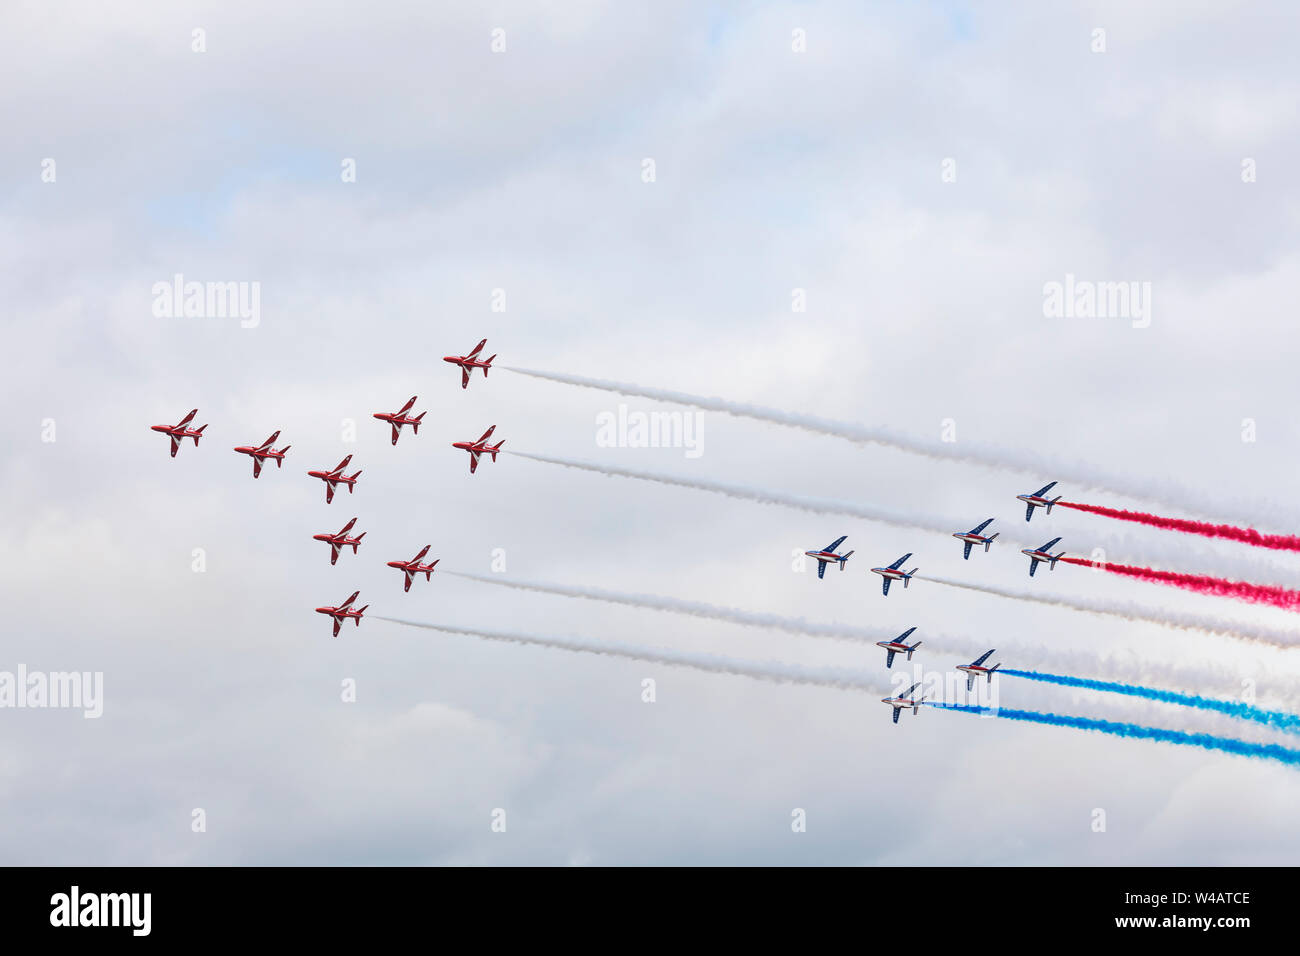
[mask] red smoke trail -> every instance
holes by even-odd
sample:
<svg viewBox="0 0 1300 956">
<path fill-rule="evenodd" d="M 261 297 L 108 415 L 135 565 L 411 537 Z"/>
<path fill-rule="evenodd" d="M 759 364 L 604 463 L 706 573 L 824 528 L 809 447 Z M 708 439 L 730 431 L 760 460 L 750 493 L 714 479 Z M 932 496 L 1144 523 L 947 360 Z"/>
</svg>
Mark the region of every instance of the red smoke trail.
<svg viewBox="0 0 1300 956">
<path fill-rule="evenodd" d="M 1259 547 L 1279 550 L 1300 551 L 1300 536 L 1265 533 L 1254 529 L 1187 519 L 1171 518 L 1145 513 L 1068 501 L 1057 502 L 1057 507 L 1064 507 L 1121 520 L 1134 522 L 1165 529 L 1236 541 Z"/>
<path fill-rule="evenodd" d="M 1065 556 L 1060 558 L 1061 562 L 1087 567 L 1096 567 L 1109 572 L 1173 586 L 1208 595 L 1232 598 L 1250 603 L 1271 605 L 1288 610 L 1300 612 L 1300 592 L 1270 585 L 1263 585 L 1225 579 L 1210 576 L 1107 563 Z"/>
</svg>

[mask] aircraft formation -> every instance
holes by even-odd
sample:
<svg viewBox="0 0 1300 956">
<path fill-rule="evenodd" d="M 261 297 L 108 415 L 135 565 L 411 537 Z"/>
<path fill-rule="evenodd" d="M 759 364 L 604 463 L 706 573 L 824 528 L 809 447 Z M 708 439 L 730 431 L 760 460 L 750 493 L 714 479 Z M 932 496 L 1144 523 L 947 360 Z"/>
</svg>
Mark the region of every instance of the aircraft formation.
<svg viewBox="0 0 1300 956">
<path fill-rule="evenodd" d="M 308 470 L 306 475 L 324 482 L 326 503 L 332 503 L 338 486 L 345 486 L 351 495 L 363 470 L 346 473 L 353 456 L 349 454 L 333 468 Z M 274 447 L 281 434 L 277 429 L 262 444 L 234 446 L 234 451 L 252 458 L 254 479 L 259 478 L 265 463 L 273 460 L 278 468 L 282 467 L 290 446 Z M 410 414 L 419 397 L 413 395 L 397 412 L 375 412 L 372 417 L 390 425 L 392 445 L 396 446 L 405 425 L 416 435 L 426 412 Z M 190 424 L 199 412 L 194 408 L 175 425 L 152 425 L 151 430 L 167 435 L 170 440 L 170 455 L 174 458 L 186 438 L 192 439 L 196 448 L 207 424 L 191 429 Z M 335 565 L 344 549 L 350 547 L 355 556 L 366 533 L 349 536 L 358 519 L 354 516 L 336 533 L 325 532 L 313 535 L 313 539 L 330 544 L 330 565 Z M 352 618 L 357 627 L 369 605 L 354 607 L 360 592 L 356 591 L 339 605 L 316 607 L 316 612 L 333 618 L 333 636 L 338 637 L 343 623 Z M 440 559 L 425 564 L 421 563 L 432 547 L 426 544 L 411 560 L 388 561 L 386 566 L 403 571 L 405 592 L 409 592 L 413 580 L 422 573 L 428 582 Z M 487 444 L 497 426 L 491 425 L 478 440 L 452 443 L 455 448 L 467 451 L 470 456 L 470 474 L 476 473 L 481 455 L 487 454 L 495 462 L 505 440 L 492 445 Z M 495 354 L 484 360 L 479 358 L 487 340 L 483 339 L 466 355 L 444 357 L 444 361 L 460 366 L 462 374 L 462 388 L 467 388 L 474 369 L 481 369 L 486 378 Z"/>
<path fill-rule="evenodd" d="M 891 668 L 896 654 L 905 654 L 909 662 L 913 654 L 923 642 L 919 640 L 912 644 L 907 644 L 907 640 L 917 627 L 911 627 L 892 640 L 877 642 L 877 646 L 886 651 L 886 669 Z M 991 686 L 993 673 L 1001 666 L 997 663 L 991 667 L 984 667 L 984 663 L 997 649 L 991 649 L 969 664 L 957 665 L 956 670 L 966 673 L 966 687 L 968 692 L 972 690 L 977 676 L 985 675 Z M 910 707 L 914 715 L 918 714 L 920 705 L 925 700 L 924 696 L 915 699 L 911 695 L 920 682 L 917 682 L 897 696 L 882 698 L 881 702 L 893 707 L 892 715 L 894 723 L 897 723 L 900 713 Z"/>
<path fill-rule="evenodd" d="M 412 413 L 419 396 L 412 396 L 396 412 L 374 412 L 372 418 L 389 424 L 392 445 L 396 446 L 406 425 L 416 436 L 426 412 Z M 351 495 L 363 471 L 347 472 L 353 456 L 349 454 L 332 469 L 309 470 L 306 474 L 325 483 L 326 503 L 332 503 L 337 486 L 344 485 Z M 274 461 L 281 468 L 290 447 L 274 448 L 281 432 L 277 430 L 260 445 L 235 446 L 234 451 L 252 458 L 254 479 L 259 477 L 265 462 Z M 358 519 L 354 516 L 339 531 L 315 534 L 312 539 L 329 544 L 331 567 L 349 546 L 355 556 L 366 532 L 350 535 Z M 422 564 L 432 546 L 426 544 L 411 559 L 387 561 L 387 566 L 403 573 L 403 591 L 409 592 L 412 582 L 422 573 L 429 582 L 440 559 Z M 496 429 L 494 424 L 475 440 L 453 442 L 451 447 L 468 452 L 470 473 L 475 474 L 483 454 L 495 461 L 505 441 L 488 444 Z M 481 360 L 486 338 L 465 355 L 447 355 L 443 360 L 460 368 L 462 389 L 468 388 L 474 369 L 481 369 L 486 379 L 496 355 Z M 189 427 L 198 412 L 195 408 L 175 425 L 152 425 L 152 430 L 168 435 L 173 458 L 187 437 L 197 446 L 206 426 Z M 888 597 L 892 583 L 900 581 L 906 590 L 920 568 L 903 569 L 913 556 L 909 552 L 888 565 L 868 569 L 881 577 L 883 596 Z M 342 604 L 320 606 L 315 611 L 332 617 L 335 638 L 348 618 L 358 626 L 369 605 L 354 607 L 360 592 L 355 590 Z M 848 535 L 842 535 L 822 549 L 803 552 L 817 562 L 817 578 L 823 580 L 827 566 L 836 564 L 842 573 L 854 551 L 838 552 Z M 1000 532 L 984 534 L 995 518 L 987 518 L 969 530 L 951 533 L 963 543 L 963 559 L 969 561 L 973 547 L 980 544 L 987 554 Z M 923 641 L 907 642 L 917 627 L 910 627 L 893 640 L 876 642 L 886 652 L 885 667 L 891 669 L 896 655 L 903 654 L 909 662 Z M 1026 522 L 1031 521 L 1037 507 L 1049 514 L 1063 496 L 1047 497 L 1056 484 L 1055 480 L 1032 493 L 1015 495 L 1026 507 Z M 916 696 L 919 681 L 897 695 L 881 699 L 891 707 L 894 724 L 905 709 L 917 715 L 926 695 Z M 995 651 L 991 649 L 969 663 L 955 668 L 966 675 L 967 691 L 972 690 L 978 677 L 984 676 L 989 684 L 1001 664 L 984 664 Z M 1021 551 L 1030 559 L 1029 574 L 1033 576 L 1040 562 L 1046 562 L 1050 571 L 1065 554 L 1050 551 L 1060 542 L 1059 536 L 1036 548 Z"/>
<path fill-rule="evenodd" d="M 897 724 L 901 712 L 910 708 L 914 716 L 918 714 L 920 705 L 927 699 L 924 694 L 918 697 L 913 694 L 921 682 L 917 681 L 896 696 L 882 698 L 881 702 L 891 706 L 893 723 Z M 957 665 L 956 669 L 966 674 L 966 688 L 968 692 L 972 690 L 976 679 L 983 674 L 991 686 L 993 674 L 1000 668 L 1000 662 L 990 667 L 984 663 L 997 649 L 990 649 L 969 664 Z M 906 650 L 910 661 L 912 651 L 920 645 L 920 641 L 908 648 L 902 643 L 914 627 L 892 642 L 878 642 L 879 646 L 886 648 L 888 653 L 888 667 L 897 651 L 893 647 L 896 643 Z"/>
<path fill-rule="evenodd" d="M 882 594 L 888 598 L 891 584 L 900 580 L 906 589 L 919 568 L 902 569 L 913 555 L 908 553 L 886 566 L 870 568 L 870 572 L 882 576 Z M 968 531 L 953 532 L 951 536 L 963 542 L 963 560 L 969 560 L 974 546 L 981 545 L 987 554 L 1000 532 L 986 535 L 985 531 L 995 519 L 987 518 Z M 822 580 L 827 564 L 837 564 L 842 572 L 853 550 L 841 554 L 836 551 L 848 537 L 844 534 L 822 550 L 803 552 L 817 561 L 818 578 Z M 1056 537 L 1036 548 L 1021 550 L 1029 559 L 1029 576 L 1033 577 L 1040 562 L 1045 562 L 1051 571 L 1067 552 L 1051 553 L 1062 538 Z M 1036 508 L 1042 508 L 1049 516 L 1052 508 L 1064 496 L 1046 497 L 1057 482 L 1053 481 L 1032 493 L 1015 496 L 1026 505 L 1026 522 L 1031 521 Z M 886 651 L 886 668 L 891 668 L 896 654 L 905 654 L 908 661 L 923 642 L 906 643 L 916 628 L 912 626 L 893 640 L 877 642 L 877 646 Z M 926 697 L 913 695 L 919 682 L 896 696 L 882 698 L 881 702 L 892 706 L 893 723 L 897 723 L 900 713 L 910 708 L 915 715 Z M 972 690 L 978 676 L 985 676 L 989 685 L 1000 664 L 986 667 L 984 662 L 996 651 L 989 650 L 971 663 L 956 666 L 957 670 L 966 674 L 968 691 Z"/>
</svg>

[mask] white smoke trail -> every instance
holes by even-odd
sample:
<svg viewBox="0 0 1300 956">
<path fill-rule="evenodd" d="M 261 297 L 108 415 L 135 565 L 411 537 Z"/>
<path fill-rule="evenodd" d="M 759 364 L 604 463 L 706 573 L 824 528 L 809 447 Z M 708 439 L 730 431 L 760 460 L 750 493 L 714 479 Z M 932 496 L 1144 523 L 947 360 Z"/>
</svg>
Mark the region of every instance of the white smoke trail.
<svg viewBox="0 0 1300 956">
<path fill-rule="evenodd" d="M 789 507 L 816 514 L 849 516 L 893 526 L 948 534 L 970 527 L 969 521 L 909 511 L 882 508 L 836 499 L 799 495 L 745 485 L 622 468 L 604 464 L 503 449 L 504 454 L 604 475 L 624 477 L 721 494 L 735 499 Z M 1263 584 L 1290 585 L 1269 578 L 1257 558 L 1226 558 L 1222 555 L 1195 552 L 1201 561 L 1210 562 L 1215 573 Z M 1116 547 L 1105 548 L 1107 561 L 1155 566 L 1168 566 L 1170 550 L 1140 545 L 1135 549 L 1122 552 Z M 1033 539 L 1022 537 L 1023 531 L 1014 526 L 1003 529 L 998 544 L 1018 547 L 1037 547 L 1052 534 L 1046 531 L 1035 532 Z M 1191 549 L 1181 541 L 1177 546 L 1177 556 L 1185 558 Z M 1122 540 L 1132 545 L 1131 539 L 1126 536 Z M 1257 573 L 1243 573 L 1244 568 Z"/>
<path fill-rule="evenodd" d="M 1221 662 L 1192 662 L 1185 659 L 1173 666 L 1142 659 L 1131 653 L 1092 653 L 1067 651 L 1058 647 L 1001 633 L 984 637 L 945 634 L 919 630 L 908 637 L 907 643 L 924 642 L 915 662 L 924 664 L 943 654 L 968 655 L 947 661 L 946 667 L 964 663 L 995 645 L 1016 668 L 1048 670 L 1094 679 L 1156 684 L 1174 688 L 1205 688 L 1212 684 L 1228 695 L 1239 693 L 1243 674 L 1229 669 Z M 898 637 L 899 630 L 827 624 L 795 618 L 649 594 L 620 592 L 586 586 L 571 586 L 479 575 L 449 570 L 444 573 L 472 581 L 525 591 L 598 601 L 637 608 L 669 612 L 742 625 L 761 627 L 792 634 L 869 644 Z M 898 663 L 907 663 L 904 656 L 898 658 Z M 1288 703 L 1298 695 L 1287 695 Z"/>
<path fill-rule="evenodd" d="M 782 685 L 800 685 L 881 694 L 886 691 L 851 671 L 821 668 L 815 670 L 777 662 L 763 664 L 720 657 L 633 645 L 617 645 L 581 638 L 566 637 L 560 638 L 420 622 L 375 615 L 376 619 L 407 626 L 501 642 L 542 647 L 686 668 L 705 672 L 744 677 Z M 918 678 L 930 688 L 936 685 L 933 673 L 927 677 L 915 673 L 905 678 L 902 672 L 896 672 L 887 693 L 893 694 L 899 683 Z M 1202 719 L 1221 725 L 1227 720 L 1214 715 L 1196 714 Z M 1110 704 L 1110 709 L 1136 706 L 1138 702 L 1118 701 Z"/>
<path fill-rule="evenodd" d="M 840 500 L 784 493 L 750 486 L 626 469 L 572 459 L 559 458 L 503 449 L 503 453 L 532 460 L 606 475 L 639 479 L 667 485 L 719 493 L 736 499 L 789 507 L 817 514 L 850 516 L 894 526 L 950 533 L 959 523 L 945 522 L 919 513 L 894 511 Z"/>
<path fill-rule="evenodd" d="M 1042 594 L 954 580 L 940 576 L 918 574 L 917 578 L 956 588 L 995 595 L 1023 601 L 1072 609 L 1099 615 L 1115 617 L 1128 621 L 1152 623 L 1175 629 L 1194 631 L 1267 645 L 1284 649 L 1300 646 L 1300 632 L 1271 628 L 1214 617 L 1163 610 L 1156 613 L 1135 604 Z"/>
<path fill-rule="evenodd" d="M 635 645 L 613 644 L 576 637 L 543 637 L 515 632 L 504 632 L 411 621 L 383 616 L 371 615 L 376 619 L 408 626 L 502 642 L 536 646 L 661 664 L 749 678 L 781 684 L 798 684 L 845 690 L 880 692 L 876 685 L 851 671 L 825 668 L 811 669 L 775 662 L 764 664 L 741 661 L 713 655 L 704 655 Z"/>
<path fill-rule="evenodd" d="M 478 582 L 502 586 L 520 590 L 613 603 L 633 607 L 677 613 L 706 619 L 773 629 L 796 635 L 819 637 L 858 643 L 871 643 L 895 638 L 900 631 L 881 628 L 864 628 L 859 626 L 824 624 L 775 614 L 749 611 L 699 602 L 639 593 L 616 592 L 592 587 L 577 587 L 478 575 L 448 570 L 448 574 Z"/>
<path fill-rule="evenodd" d="M 1079 461 L 1048 461 L 1041 455 L 967 442 L 948 444 L 922 441 L 889 429 L 788 412 L 757 405 L 580 376 L 503 366 L 511 371 L 540 379 L 688 406 L 796 428 L 818 434 L 842 438 L 855 443 L 883 445 L 936 460 L 965 462 L 992 468 L 1002 468 L 1036 476 L 1059 477 L 1084 488 L 1172 506 L 1203 517 L 1221 516 L 1229 520 L 1250 524 L 1259 519 L 1259 503 L 1225 501 L 1221 495 L 1207 496 L 1173 482 L 1150 479 L 1140 482 L 1124 476 L 1111 474 Z M 1285 518 L 1295 524 L 1300 518 L 1288 513 Z M 1278 507 L 1270 504 L 1270 512 L 1276 515 Z"/>
</svg>

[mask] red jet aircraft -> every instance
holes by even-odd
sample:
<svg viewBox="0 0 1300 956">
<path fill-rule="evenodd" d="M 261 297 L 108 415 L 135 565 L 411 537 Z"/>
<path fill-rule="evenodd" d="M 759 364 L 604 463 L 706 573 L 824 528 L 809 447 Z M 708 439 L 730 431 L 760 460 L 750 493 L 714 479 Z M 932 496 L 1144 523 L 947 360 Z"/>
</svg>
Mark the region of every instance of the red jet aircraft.
<svg viewBox="0 0 1300 956">
<path fill-rule="evenodd" d="M 355 516 L 336 534 L 325 533 L 313 535 L 313 539 L 328 542 L 331 546 L 331 565 L 335 564 L 342 547 L 353 546 L 354 554 L 357 554 L 358 546 L 366 532 L 362 532 L 354 538 L 349 538 L 347 532 L 352 529 L 357 519 Z"/>
<path fill-rule="evenodd" d="M 405 577 L 404 591 L 409 591 L 414 574 L 425 573 L 427 582 L 431 580 L 431 573 L 440 559 L 436 559 L 429 565 L 420 565 L 420 559 L 424 557 L 430 549 L 431 545 L 426 545 L 411 561 L 391 561 L 386 563 L 390 567 L 403 570 Z"/>
<path fill-rule="evenodd" d="M 462 371 L 462 389 L 467 388 L 474 368 L 482 368 L 485 379 L 492 362 L 496 357 L 495 353 L 484 361 L 479 361 L 477 357 L 485 345 L 487 339 L 483 339 L 467 356 L 446 356 L 442 359 L 446 362 L 459 365 Z"/>
<path fill-rule="evenodd" d="M 277 450 L 271 448 L 280 433 L 277 429 L 261 446 L 235 446 L 234 450 L 253 457 L 253 475 L 255 479 L 259 476 L 265 459 L 274 459 L 278 467 L 282 467 L 282 462 L 290 446 Z"/>
<path fill-rule="evenodd" d="M 352 493 L 355 482 L 361 473 L 361 469 L 349 477 L 342 474 L 343 470 L 349 463 L 352 456 L 348 454 L 335 469 L 328 471 L 320 471 L 314 470 L 308 471 L 309 476 L 321 479 L 326 483 L 326 502 L 331 503 L 337 484 L 346 484 L 350 493 Z"/>
<path fill-rule="evenodd" d="M 329 615 L 334 618 L 333 631 L 333 636 L 337 637 L 343 622 L 348 618 L 353 618 L 358 628 L 362 616 L 369 605 L 364 606 L 359 609 L 350 609 L 351 605 L 359 595 L 359 591 L 356 591 L 340 605 L 336 607 L 326 606 L 316 608 L 316 612 Z"/>
<path fill-rule="evenodd" d="M 480 454 L 489 453 L 495 463 L 497 453 L 504 443 L 504 439 L 493 446 L 486 445 L 487 440 L 493 433 L 496 426 L 492 425 L 476 442 L 462 442 L 452 443 L 454 447 L 468 451 L 470 455 L 470 471 L 472 475 L 476 470 Z"/>
<path fill-rule="evenodd" d="M 372 417 L 389 422 L 392 427 L 391 438 L 392 444 L 396 446 L 400 434 L 400 430 L 403 425 L 411 425 L 414 433 L 418 434 L 418 430 L 421 420 L 427 412 L 423 412 L 414 417 L 407 417 L 406 413 L 410 410 L 418 397 L 413 395 L 410 400 L 398 411 L 394 413 L 374 413 Z"/>
<path fill-rule="evenodd" d="M 176 426 L 160 425 L 151 426 L 151 430 L 169 435 L 171 442 L 171 457 L 175 457 L 182 440 L 186 437 L 192 437 L 196 448 L 203 431 L 207 426 L 206 424 L 196 429 L 190 429 L 185 426 L 196 416 L 198 409 L 190 411 Z"/>
</svg>

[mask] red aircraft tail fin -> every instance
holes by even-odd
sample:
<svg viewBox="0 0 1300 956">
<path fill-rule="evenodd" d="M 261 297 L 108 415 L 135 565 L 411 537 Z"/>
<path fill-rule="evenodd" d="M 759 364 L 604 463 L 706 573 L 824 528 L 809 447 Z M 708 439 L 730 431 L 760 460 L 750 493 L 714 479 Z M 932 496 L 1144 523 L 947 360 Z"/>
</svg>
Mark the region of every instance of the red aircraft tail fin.
<svg viewBox="0 0 1300 956">
<path fill-rule="evenodd" d="M 359 627 L 361 616 L 368 608 L 368 604 L 357 610 L 356 615 L 354 618 L 355 625 Z"/>
<path fill-rule="evenodd" d="M 277 458 L 275 459 L 277 463 L 277 467 L 282 467 L 284 456 L 287 452 L 291 446 L 286 446 L 280 450 Z"/>
<path fill-rule="evenodd" d="M 482 367 L 485 379 L 486 378 L 490 367 L 492 362 L 497 356 L 494 354 L 486 360 Z"/>
<path fill-rule="evenodd" d="M 200 438 L 204 430 L 207 426 L 207 424 L 199 427 L 192 436 L 195 445 L 197 446 Z"/>
<path fill-rule="evenodd" d="M 504 439 L 493 446 L 489 446 L 486 450 L 490 452 L 493 461 L 495 462 L 497 454 L 500 450 L 504 443 Z"/>
<path fill-rule="evenodd" d="M 349 493 L 352 493 L 356 479 L 357 479 L 363 471 L 359 470 L 351 476 L 348 480 L 348 485 Z"/>
<path fill-rule="evenodd" d="M 354 555 L 358 553 L 358 546 L 360 542 L 365 536 L 366 532 L 362 532 L 351 543 L 354 550 Z"/>
</svg>

